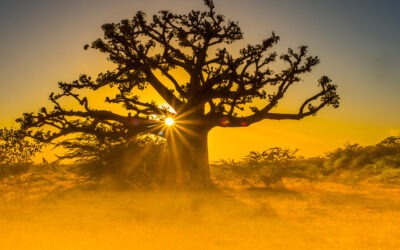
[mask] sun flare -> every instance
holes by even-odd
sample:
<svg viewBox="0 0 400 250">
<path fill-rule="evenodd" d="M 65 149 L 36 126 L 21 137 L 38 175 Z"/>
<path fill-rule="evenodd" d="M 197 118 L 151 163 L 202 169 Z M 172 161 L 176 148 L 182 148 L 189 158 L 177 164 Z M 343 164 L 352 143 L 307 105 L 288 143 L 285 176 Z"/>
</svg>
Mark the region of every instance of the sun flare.
<svg viewBox="0 0 400 250">
<path fill-rule="evenodd" d="M 167 126 L 171 126 L 174 125 L 175 122 L 173 118 L 169 117 L 165 119 L 165 123 Z"/>
</svg>

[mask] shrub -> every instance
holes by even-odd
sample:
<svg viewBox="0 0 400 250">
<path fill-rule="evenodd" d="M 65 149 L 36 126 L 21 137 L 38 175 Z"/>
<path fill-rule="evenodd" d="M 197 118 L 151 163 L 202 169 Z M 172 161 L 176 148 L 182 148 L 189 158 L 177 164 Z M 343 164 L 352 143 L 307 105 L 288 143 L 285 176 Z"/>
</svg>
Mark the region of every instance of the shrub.
<svg viewBox="0 0 400 250">
<path fill-rule="evenodd" d="M 77 171 L 82 175 L 86 175 L 97 181 L 105 180 L 106 179 L 111 180 L 122 187 L 131 186 L 148 186 L 159 182 L 156 169 L 162 166 L 165 148 L 165 140 L 159 137 L 147 135 L 127 141 L 122 140 L 114 141 L 101 141 L 96 139 L 84 138 L 75 138 L 58 144 L 67 149 L 67 153 L 59 159 L 62 160 L 73 160 L 77 163 Z"/>
<path fill-rule="evenodd" d="M 377 180 L 386 183 L 400 183 L 400 169 L 398 168 L 388 168 L 384 170 L 378 175 L 376 177 Z"/>
<path fill-rule="evenodd" d="M 296 155 L 298 149 L 292 150 L 278 147 L 274 147 L 268 149 L 261 152 L 252 151 L 245 156 L 245 163 L 251 168 L 257 168 L 259 173 L 259 178 L 262 183 L 266 185 L 271 185 L 276 184 L 281 182 L 283 177 L 289 174 L 290 163 L 294 160 L 299 158 Z"/>
</svg>

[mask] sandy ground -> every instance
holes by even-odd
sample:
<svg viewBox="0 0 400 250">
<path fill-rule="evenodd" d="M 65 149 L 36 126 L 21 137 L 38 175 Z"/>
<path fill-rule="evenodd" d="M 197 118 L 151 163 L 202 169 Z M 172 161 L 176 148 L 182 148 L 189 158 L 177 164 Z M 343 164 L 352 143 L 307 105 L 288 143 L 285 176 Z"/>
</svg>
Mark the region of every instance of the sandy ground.
<svg viewBox="0 0 400 250">
<path fill-rule="evenodd" d="M 209 192 L 146 191 L 71 191 L 54 194 L 38 200 L 21 200 L 2 202 L 0 206 L 0 249 L 161 249 L 400 249 L 400 187 L 381 187 L 374 185 L 348 186 L 330 183 L 308 183 L 292 181 L 285 184 L 286 189 L 248 189 L 232 188 Z"/>
</svg>

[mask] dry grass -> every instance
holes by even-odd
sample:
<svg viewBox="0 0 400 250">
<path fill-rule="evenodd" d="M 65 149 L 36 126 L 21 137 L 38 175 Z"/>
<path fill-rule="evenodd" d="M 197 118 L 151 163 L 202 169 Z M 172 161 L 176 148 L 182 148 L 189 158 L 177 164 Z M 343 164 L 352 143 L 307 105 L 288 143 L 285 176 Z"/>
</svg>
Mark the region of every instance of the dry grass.
<svg viewBox="0 0 400 250">
<path fill-rule="evenodd" d="M 0 206 L 0 249 L 240 249 L 400 249 L 400 187 L 382 187 L 375 185 L 362 185 L 354 187 L 331 183 L 311 183 L 301 180 L 291 179 L 283 183 L 284 188 L 256 188 L 250 189 L 228 187 L 217 191 L 201 192 L 157 191 L 149 192 L 139 191 L 121 192 L 102 190 L 53 192 L 39 199 L 11 200 L 4 201 Z"/>
</svg>

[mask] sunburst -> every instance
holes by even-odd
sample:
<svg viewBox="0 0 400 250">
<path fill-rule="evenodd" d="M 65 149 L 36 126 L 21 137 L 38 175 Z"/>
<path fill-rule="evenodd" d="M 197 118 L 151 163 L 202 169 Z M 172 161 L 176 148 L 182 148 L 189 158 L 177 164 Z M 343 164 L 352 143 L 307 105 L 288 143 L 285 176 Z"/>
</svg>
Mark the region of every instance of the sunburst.
<svg viewBox="0 0 400 250">
<path fill-rule="evenodd" d="M 175 124 L 175 120 L 173 118 L 169 117 L 165 119 L 165 124 L 168 126 L 173 126 Z"/>
</svg>

